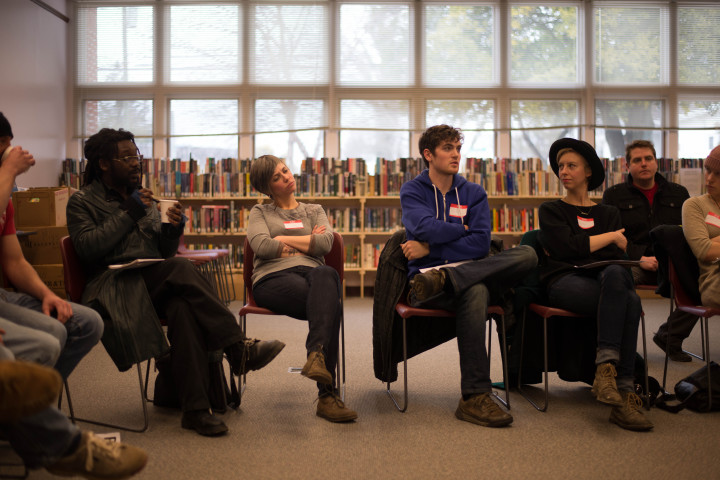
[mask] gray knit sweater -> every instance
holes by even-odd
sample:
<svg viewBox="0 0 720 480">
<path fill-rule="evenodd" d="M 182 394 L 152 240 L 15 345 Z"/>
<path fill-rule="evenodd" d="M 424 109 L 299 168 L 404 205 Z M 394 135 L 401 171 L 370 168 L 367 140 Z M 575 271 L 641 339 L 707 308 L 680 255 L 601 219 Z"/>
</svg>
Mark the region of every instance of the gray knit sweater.
<svg viewBox="0 0 720 480">
<path fill-rule="evenodd" d="M 248 239 L 254 252 L 254 268 L 252 278 L 253 286 L 257 283 L 259 279 L 268 274 L 301 265 L 312 267 L 324 265 L 324 255 L 330 251 L 333 241 L 333 232 L 324 209 L 320 205 L 299 203 L 297 208 L 287 210 L 279 208 L 272 203 L 255 205 L 250 212 L 247 233 Z M 325 234 L 312 234 L 309 252 L 306 256 L 302 254 L 290 257 L 281 257 L 283 244 L 273 238 L 282 235 L 295 235 L 300 236 L 311 235 L 313 227 L 320 225 L 326 226 Z"/>
</svg>

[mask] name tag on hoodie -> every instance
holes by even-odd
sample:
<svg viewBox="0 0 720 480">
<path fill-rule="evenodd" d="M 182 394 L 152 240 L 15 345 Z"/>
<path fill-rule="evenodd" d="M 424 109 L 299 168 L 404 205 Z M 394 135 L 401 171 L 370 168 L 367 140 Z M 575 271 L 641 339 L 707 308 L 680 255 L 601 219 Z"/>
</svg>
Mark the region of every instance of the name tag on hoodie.
<svg viewBox="0 0 720 480">
<path fill-rule="evenodd" d="M 467 211 L 467 205 L 465 205 L 451 204 L 449 211 L 449 215 L 452 217 L 464 218 L 465 215 L 466 217 Z"/>
<path fill-rule="evenodd" d="M 583 229 L 589 229 L 593 227 L 594 227 L 594 219 L 592 218 L 586 218 L 578 216 L 577 215 L 577 219 L 579 227 Z"/>
<path fill-rule="evenodd" d="M 289 230 L 292 229 L 301 229 L 303 228 L 303 224 L 302 220 L 294 220 L 290 221 L 285 221 L 284 224 L 285 228 Z"/>
<path fill-rule="evenodd" d="M 708 212 L 708 214 L 705 219 L 706 224 L 711 225 L 716 227 L 720 227 L 720 216 L 712 212 Z"/>
</svg>

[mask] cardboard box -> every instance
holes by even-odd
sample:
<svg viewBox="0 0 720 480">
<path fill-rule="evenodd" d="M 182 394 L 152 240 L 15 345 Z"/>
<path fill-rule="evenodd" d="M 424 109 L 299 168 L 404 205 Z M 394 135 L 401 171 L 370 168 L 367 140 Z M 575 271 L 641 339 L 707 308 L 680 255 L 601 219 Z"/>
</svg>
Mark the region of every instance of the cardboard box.
<svg viewBox="0 0 720 480">
<path fill-rule="evenodd" d="M 69 192 L 67 187 L 53 187 L 49 188 L 35 188 L 24 191 L 13 192 L 13 203 L 15 211 L 15 226 L 19 229 L 28 229 L 29 227 L 48 226 L 62 226 L 66 225 L 66 209 L 69 196 Z"/>
<path fill-rule="evenodd" d="M 66 298 L 64 286 L 63 265 L 61 264 L 52 264 L 50 265 L 34 265 L 33 267 L 37 272 L 42 281 L 61 298 Z"/>
<path fill-rule="evenodd" d="M 19 240 L 24 256 L 28 262 L 34 265 L 51 264 L 58 264 L 62 263 L 62 259 L 60 251 L 60 239 L 68 234 L 68 230 L 66 226 L 56 226 L 52 227 L 32 227 L 33 234 L 18 236 Z"/>
</svg>

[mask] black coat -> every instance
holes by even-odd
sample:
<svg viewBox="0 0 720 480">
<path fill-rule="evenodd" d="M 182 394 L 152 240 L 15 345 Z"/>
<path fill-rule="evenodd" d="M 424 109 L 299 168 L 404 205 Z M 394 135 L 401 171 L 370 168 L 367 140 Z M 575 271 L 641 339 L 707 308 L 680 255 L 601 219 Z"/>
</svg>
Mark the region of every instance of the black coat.
<svg viewBox="0 0 720 480">
<path fill-rule="evenodd" d="M 653 246 L 649 233 L 653 228 L 662 225 L 680 225 L 682 221 L 682 204 L 689 196 L 687 189 L 681 185 L 667 181 L 661 174 L 656 173 L 655 178 L 658 188 L 651 208 L 645 195 L 633 185 L 633 181 L 630 175 L 625 183 L 615 185 L 606 190 L 601 203 L 616 206 L 620 211 L 622 224 L 625 229 L 624 234 L 628 241 L 627 252 L 629 260 L 638 260 L 643 256 L 655 256 Z"/>
</svg>

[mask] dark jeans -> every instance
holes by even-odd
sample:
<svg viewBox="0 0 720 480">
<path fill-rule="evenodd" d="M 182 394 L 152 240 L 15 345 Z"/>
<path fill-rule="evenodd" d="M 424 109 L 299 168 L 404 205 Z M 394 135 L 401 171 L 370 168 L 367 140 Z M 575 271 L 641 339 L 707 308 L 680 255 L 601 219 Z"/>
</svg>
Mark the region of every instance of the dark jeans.
<svg viewBox="0 0 720 480">
<path fill-rule="evenodd" d="M 670 334 L 669 344 L 672 349 L 681 348 L 683 342 L 691 333 L 697 322 L 699 317 L 690 313 L 684 312 L 676 308 L 668 317 L 666 322 L 659 327 L 657 334 L 664 343 L 667 335 Z M 632 267 L 633 277 L 636 285 L 641 284 L 654 285 L 658 283 L 657 273 L 641 269 L 638 267 Z"/>
<path fill-rule="evenodd" d="M 489 364 L 485 342 L 487 314 L 487 308 L 491 301 L 497 302 L 504 293 L 521 281 L 523 277 L 536 267 L 537 259 L 534 249 L 526 246 L 506 250 L 493 256 L 480 260 L 472 261 L 459 266 L 445 269 L 451 286 L 446 291 L 415 306 L 446 309 L 455 312 L 456 330 L 461 372 L 461 394 L 468 395 L 491 391 Z"/>
<path fill-rule="evenodd" d="M 639 321 L 642 310 L 640 299 L 635 292 L 632 276 L 626 268 L 616 265 L 610 265 L 599 271 L 573 273 L 565 275 L 556 280 L 548 289 L 548 298 L 551 306 L 569 310 L 575 313 L 592 318 L 596 318 L 598 334 L 598 355 L 596 363 L 604 363 L 613 359 L 617 364 L 618 384 L 624 383 L 633 378 Z"/>
<path fill-rule="evenodd" d="M 168 321 L 168 335 L 171 345 L 171 370 L 180 398 L 183 412 L 211 408 L 208 396 L 209 378 L 208 363 L 210 351 L 221 350 L 245 338 L 235 317 L 218 297 L 215 291 L 202 274 L 187 259 L 172 257 L 163 262 L 143 268 L 142 273 L 145 283 L 158 315 Z"/>
<path fill-rule="evenodd" d="M 326 367 L 334 379 L 338 356 L 338 344 L 340 324 L 342 313 L 342 295 L 338 273 L 334 268 L 325 265 L 316 267 L 297 266 L 263 276 L 253 287 L 253 294 L 257 305 L 271 310 L 276 313 L 308 321 L 309 331 L 306 341 L 306 349 L 308 354 L 321 345 Z M 333 387 L 318 383 L 318 390 L 321 395 Z"/>
</svg>

